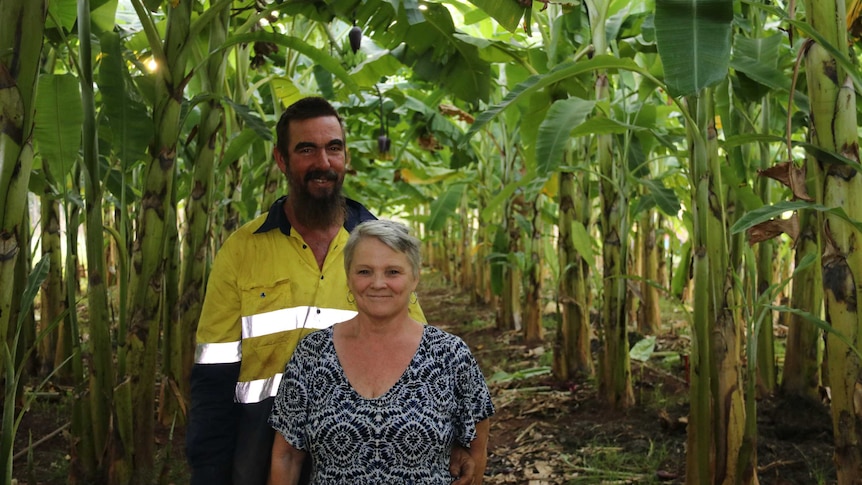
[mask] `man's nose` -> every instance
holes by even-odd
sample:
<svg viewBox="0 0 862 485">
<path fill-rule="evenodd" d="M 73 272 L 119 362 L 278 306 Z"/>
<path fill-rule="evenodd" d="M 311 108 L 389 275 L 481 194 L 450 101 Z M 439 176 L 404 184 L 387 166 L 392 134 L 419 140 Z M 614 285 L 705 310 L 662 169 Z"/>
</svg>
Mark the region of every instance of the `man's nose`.
<svg viewBox="0 0 862 485">
<path fill-rule="evenodd" d="M 315 158 L 314 164 L 315 168 L 320 169 L 324 169 L 328 170 L 331 166 L 330 156 L 325 148 L 317 151 L 317 155 Z"/>
</svg>

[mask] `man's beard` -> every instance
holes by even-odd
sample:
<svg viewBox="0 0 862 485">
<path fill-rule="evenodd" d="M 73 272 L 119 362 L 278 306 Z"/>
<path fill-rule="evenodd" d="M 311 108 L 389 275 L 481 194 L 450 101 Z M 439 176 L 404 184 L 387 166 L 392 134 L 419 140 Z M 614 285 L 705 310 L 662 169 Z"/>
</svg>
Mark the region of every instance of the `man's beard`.
<svg viewBox="0 0 862 485">
<path fill-rule="evenodd" d="M 289 191 L 289 198 L 294 209 L 293 214 L 299 225 L 313 229 L 325 229 L 337 225 L 342 225 L 346 214 L 346 202 L 341 193 L 342 182 L 338 180 L 338 174 L 330 169 L 329 171 L 313 171 L 306 173 L 304 180 L 300 183 L 288 174 Z M 318 196 L 311 193 L 308 189 L 308 182 L 320 178 L 337 182 L 330 193 Z"/>
</svg>

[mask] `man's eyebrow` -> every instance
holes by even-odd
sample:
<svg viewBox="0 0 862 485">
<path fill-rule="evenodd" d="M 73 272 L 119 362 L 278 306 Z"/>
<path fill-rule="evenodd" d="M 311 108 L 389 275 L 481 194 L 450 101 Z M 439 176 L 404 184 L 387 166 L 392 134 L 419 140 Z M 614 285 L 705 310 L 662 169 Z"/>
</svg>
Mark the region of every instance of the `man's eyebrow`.
<svg viewBox="0 0 862 485">
<path fill-rule="evenodd" d="M 318 145 L 312 142 L 306 142 L 298 142 L 294 147 L 294 151 L 300 150 L 306 148 L 318 148 Z M 344 146 L 344 140 L 337 138 L 328 141 L 325 146 Z"/>
</svg>

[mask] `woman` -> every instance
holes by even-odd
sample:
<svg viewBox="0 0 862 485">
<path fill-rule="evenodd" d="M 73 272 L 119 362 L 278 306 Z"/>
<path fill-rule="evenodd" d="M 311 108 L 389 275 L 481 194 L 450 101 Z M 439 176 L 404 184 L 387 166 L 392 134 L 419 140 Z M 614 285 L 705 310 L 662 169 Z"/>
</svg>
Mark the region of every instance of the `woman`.
<svg viewBox="0 0 862 485">
<path fill-rule="evenodd" d="M 419 323 L 408 316 L 408 304 L 415 295 L 420 269 L 419 241 L 400 223 L 384 220 L 366 221 L 355 228 L 343 250 L 350 299 L 354 299 L 358 312 L 354 318 L 308 335 L 301 341 L 285 370 L 269 421 L 278 432 L 273 446 L 270 484 L 298 484 L 300 466 L 307 453 L 313 458 L 312 484 L 450 484 L 449 456 L 454 445 L 467 446 L 476 466 L 474 483 L 481 484 L 487 458 L 488 419 L 494 412 L 489 393 L 478 365 L 463 340 L 436 328 Z"/>
</svg>

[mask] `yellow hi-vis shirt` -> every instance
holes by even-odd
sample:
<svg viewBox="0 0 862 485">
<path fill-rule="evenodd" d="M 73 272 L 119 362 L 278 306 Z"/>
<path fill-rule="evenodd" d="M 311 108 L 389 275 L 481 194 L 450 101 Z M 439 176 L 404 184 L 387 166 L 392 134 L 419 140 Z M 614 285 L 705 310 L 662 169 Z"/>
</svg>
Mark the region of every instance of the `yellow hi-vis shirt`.
<svg viewBox="0 0 862 485">
<path fill-rule="evenodd" d="M 356 306 L 347 300 L 348 289 L 343 260 L 343 250 L 350 233 L 343 226 L 331 243 L 322 270 L 318 267 L 314 254 L 297 231 L 274 226 L 270 211 L 240 228 L 227 239 L 214 260 L 197 331 L 196 364 L 216 364 L 241 363 L 234 401 L 245 404 L 256 403 L 276 395 L 283 371 L 299 340 L 308 333 L 352 318 L 356 313 Z M 410 304 L 410 316 L 424 324 L 426 320 L 418 304 Z M 356 221 L 348 221 L 348 227 L 356 226 Z"/>
</svg>

